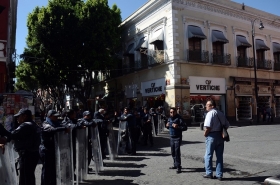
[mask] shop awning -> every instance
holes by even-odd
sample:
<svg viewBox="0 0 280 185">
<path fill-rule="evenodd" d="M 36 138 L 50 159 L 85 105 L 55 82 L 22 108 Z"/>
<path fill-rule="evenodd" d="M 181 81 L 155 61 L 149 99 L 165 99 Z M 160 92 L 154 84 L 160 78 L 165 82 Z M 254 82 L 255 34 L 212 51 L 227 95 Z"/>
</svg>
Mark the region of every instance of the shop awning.
<svg viewBox="0 0 280 185">
<path fill-rule="evenodd" d="M 124 56 L 133 55 L 134 53 L 134 43 L 133 43 L 131 44 L 127 47 L 127 48 L 126 52 L 123 54 Z"/>
<path fill-rule="evenodd" d="M 280 52 L 280 44 L 278 43 L 273 42 L 273 53 Z"/>
<path fill-rule="evenodd" d="M 135 47 L 135 51 L 140 51 L 140 49 L 147 49 L 148 48 L 148 44 L 147 39 L 145 42 L 145 37 L 142 37 L 139 41 L 138 45 Z"/>
<path fill-rule="evenodd" d="M 158 31 L 158 33 L 156 32 L 155 36 L 150 40 L 149 44 L 153 44 L 157 41 L 163 41 L 164 39 L 164 37 L 163 30 L 159 30 L 161 31 Z"/>
<path fill-rule="evenodd" d="M 239 35 L 237 35 L 236 38 L 236 43 L 237 47 L 241 46 L 248 47 L 252 47 L 252 45 L 247 41 L 246 37 Z"/>
<path fill-rule="evenodd" d="M 228 43 L 229 42 L 224 35 L 223 32 L 215 30 L 213 30 L 212 33 L 212 42 L 219 42 Z"/>
<path fill-rule="evenodd" d="M 204 34 L 200 27 L 189 25 L 188 28 L 188 38 L 196 38 L 205 39 L 207 38 Z"/>
<path fill-rule="evenodd" d="M 266 45 L 263 40 L 257 39 L 256 40 L 256 50 L 269 50 L 271 49 L 267 46 Z"/>
</svg>

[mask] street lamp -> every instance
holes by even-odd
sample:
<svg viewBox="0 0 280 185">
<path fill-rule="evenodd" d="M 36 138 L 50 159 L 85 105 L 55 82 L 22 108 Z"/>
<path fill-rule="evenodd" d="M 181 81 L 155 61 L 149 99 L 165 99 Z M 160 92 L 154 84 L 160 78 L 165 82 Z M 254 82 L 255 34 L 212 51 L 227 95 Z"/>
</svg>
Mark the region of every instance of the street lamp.
<svg viewBox="0 0 280 185">
<path fill-rule="evenodd" d="M 253 51 L 254 67 L 254 78 L 255 86 L 254 84 L 255 94 L 256 103 L 257 113 L 257 122 L 259 122 L 259 116 L 258 101 L 258 96 L 257 81 L 256 65 L 255 49 L 255 41 L 254 36 L 255 38 L 255 33 L 254 24 L 257 19 L 258 21 L 258 18 L 257 18 L 252 21 L 251 20 L 252 30 L 252 37 L 253 47 Z M 262 22 L 260 19 L 260 23 L 259 28 L 261 31 L 264 27 Z"/>
</svg>

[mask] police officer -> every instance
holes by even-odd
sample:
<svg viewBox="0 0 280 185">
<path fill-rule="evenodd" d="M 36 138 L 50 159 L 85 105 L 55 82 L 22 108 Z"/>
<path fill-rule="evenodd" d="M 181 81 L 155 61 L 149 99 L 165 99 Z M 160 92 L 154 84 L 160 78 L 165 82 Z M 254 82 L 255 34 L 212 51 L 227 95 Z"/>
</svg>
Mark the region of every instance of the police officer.
<svg viewBox="0 0 280 185">
<path fill-rule="evenodd" d="M 20 109 L 20 111 L 13 116 L 17 117 L 17 121 L 19 125 L 14 131 L 8 132 L 0 123 L 0 134 L 6 137 L 8 143 L 10 140 L 14 140 L 14 147 L 16 151 L 17 151 L 19 155 L 20 173 L 19 181 L 19 185 L 35 185 L 35 177 L 34 172 L 36 168 L 39 158 L 39 154 L 38 149 L 39 151 L 40 137 L 40 129 L 32 119 L 32 114 L 30 110 L 26 109 Z"/>
<path fill-rule="evenodd" d="M 98 122 L 99 123 L 103 122 L 104 121 L 100 119 L 96 119 L 92 120 L 91 118 L 91 114 L 90 111 L 84 111 L 83 114 L 83 118 L 82 118 L 78 120 L 78 124 L 82 126 L 91 127 L 89 126 L 96 127 Z M 91 129 L 88 129 L 88 167 L 90 164 L 91 160 L 93 156 L 92 152 L 92 148 L 91 133 Z M 88 172 L 93 170 L 92 168 L 88 168 Z"/>
<path fill-rule="evenodd" d="M 150 145 L 153 146 L 153 142 L 152 129 L 151 117 L 149 113 L 148 112 L 148 108 L 146 107 L 144 107 L 143 125 L 142 128 L 144 141 L 143 145 L 147 145 L 147 142 L 149 138 Z"/>
<path fill-rule="evenodd" d="M 49 110 L 47 114 L 46 120 L 43 122 L 42 127 L 41 137 L 40 154 L 42 162 L 42 164 L 41 185 L 56 185 L 56 173 L 55 152 L 55 133 L 63 131 L 67 132 L 71 131 L 69 129 L 64 126 L 63 127 L 59 121 L 58 122 L 59 113 L 58 113 L 54 110 Z"/>
<path fill-rule="evenodd" d="M 126 106 L 124 109 L 124 112 L 122 116 L 121 115 L 121 120 L 123 121 L 127 121 L 126 130 L 127 132 L 128 130 L 128 135 L 129 137 L 128 144 L 130 139 L 131 144 L 131 148 L 130 148 L 131 150 L 129 154 L 132 155 L 136 155 L 136 138 L 137 140 L 135 131 L 136 125 L 136 119 L 134 115 L 129 113 L 129 110 Z"/>
</svg>

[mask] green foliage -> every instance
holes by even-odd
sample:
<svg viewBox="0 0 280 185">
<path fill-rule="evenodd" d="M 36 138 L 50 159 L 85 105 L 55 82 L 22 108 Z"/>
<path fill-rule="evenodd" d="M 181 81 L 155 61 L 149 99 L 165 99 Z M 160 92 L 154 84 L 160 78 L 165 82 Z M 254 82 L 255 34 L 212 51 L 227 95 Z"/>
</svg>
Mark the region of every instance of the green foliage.
<svg viewBox="0 0 280 185">
<path fill-rule="evenodd" d="M 85 89 L 85 85 L 80 83 L 82 75 L 86 79 L 89 87 L 92 82 L 92 71 L 105 70 L 109 70 L 115 67 L 116 60 L 113 56 L 120 47 L 120 39 L 121 31 L 119 26 L 121 22 L 121 10 L 115 5 L 110 8 L 107 0 L 49 0 L 47 7 L 36 7 L 28 16 L 27 26 L 28 30 L 28 35 L 26 39 L 27 47 L 24 51 L 23 60 L 18 67 L 16 71 L 17 82 L 15 87 L 32 90 L 37 86 L 40 88 L 52 88 L 57 87 L 63 83 L 70 87 L 74 86 L 83 88 L 88 97 L 90 93 Z M 29 80 L 30 76 L 32 80 Z"/>
</svg>

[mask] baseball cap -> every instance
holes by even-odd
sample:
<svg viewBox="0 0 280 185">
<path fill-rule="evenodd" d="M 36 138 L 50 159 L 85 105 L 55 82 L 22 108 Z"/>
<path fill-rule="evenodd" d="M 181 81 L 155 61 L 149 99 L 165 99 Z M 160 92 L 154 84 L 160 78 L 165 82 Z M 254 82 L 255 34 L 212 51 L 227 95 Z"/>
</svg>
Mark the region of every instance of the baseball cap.
<svg viewBox="0 0 280 185">
<path fill-rule="evenodd" d="M 15 117 L 19 116 L 23 114 L 30 116 L 32 116 L 32 114 L 30 110 L 26 108 L 21 108 L 23 109 L 20 109 L 18 113 L 14 115 Z"/>
<path fill-rule="evenodd" d="M 53 116 L 60 116 L 60 115 L 57 111 L 53 110 L 49 110 L 47 115 L 48 117 Z"/>
<path fill-rule="evenodd" d="M 84 111 L 83 114 L 83 116 L 86 116 L 91 114 L 90 111 Z"/>
</svg>

